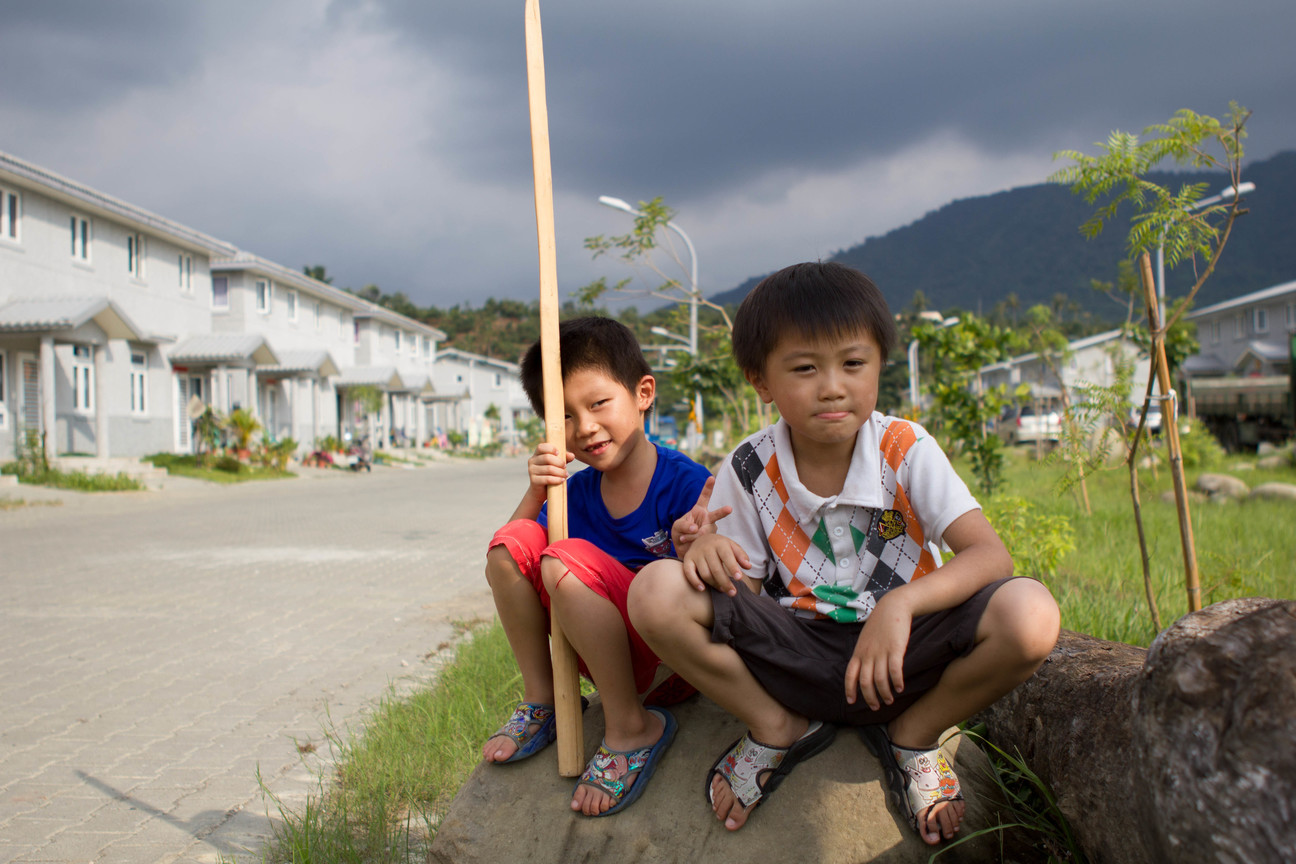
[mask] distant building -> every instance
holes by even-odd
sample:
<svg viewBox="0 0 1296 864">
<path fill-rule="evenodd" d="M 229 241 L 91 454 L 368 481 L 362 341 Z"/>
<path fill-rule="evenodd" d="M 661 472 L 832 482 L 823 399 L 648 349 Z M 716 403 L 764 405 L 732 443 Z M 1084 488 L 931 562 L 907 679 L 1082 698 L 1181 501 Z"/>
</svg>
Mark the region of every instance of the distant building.
<svg viewBox="0 0 1296 864">
<path fill-rule="evenodd" d="M 1290 363 L 1290 337 L 1296 330 L 1296 280 L 1244 295 L 1191 312 L 1184 317 L 1196 323 L 1199 352 L 1183 364 L 1183 373 L 1191 379 L 1225 376 L 1271 376 L 1288 374 Z"/>
<path fill-rule="evenodd" d="M 518 364 L 451 348 L 441 350 L 436 358 L 434 379 L 437 395 L 433 410 L 434 427 L 446 432 L 455 431 L 465 434 L 471 443 L 483 443 L 483 437 L 497 435 L 507 441 L 516 440 L 519 423 L 534 414 L 521 384 Z M 488 422 L 487 413 L 492 405 L 498 409 L 499 423 Z"/>
<path fill-rule="evenodd" d="M 1146 385 L 1149 368 L 1148 358 L 1119 330 L 1112 330 L 1069 342 L 1066 360 L 1061 361 L 1059 370 L 1061 380 L 1038 353 L 1025 354 L 979 369 L 983 386 L 987 388 L 1005 384 L 1012 390 L 1023 384 L 1029 385 L 1032 396 L 1056 403 L 1060 395 L 1060 383 L 1069 389 L 1082 384 L 1109 387 L 1116 383 L 1117 359 L 1123 358 L 1135 366 L 1129 397 L 1131 403 L 1141 402 Z"/>
<path fill-rule="evenodd" d="M 136 457 L 155 452 L 189 452 L 193 447 L 193 413 L 210 404 L 223 414 L 239 406 L 256 414 L 270 439 L 292 438 L 307 447 L 318 437 L 363 427 L 376 429 L 382 440 L 418 444 L 428 437 L 436 344 L 444 333 L 210 236 L 0 152 L 0 454 L 13 453 L 28 429 L 44 436 L 47 453 Z M 367 383 L 385 393 L 382 410 L 372 418 L 357 417 L 350 392 Z"/>
</svg>

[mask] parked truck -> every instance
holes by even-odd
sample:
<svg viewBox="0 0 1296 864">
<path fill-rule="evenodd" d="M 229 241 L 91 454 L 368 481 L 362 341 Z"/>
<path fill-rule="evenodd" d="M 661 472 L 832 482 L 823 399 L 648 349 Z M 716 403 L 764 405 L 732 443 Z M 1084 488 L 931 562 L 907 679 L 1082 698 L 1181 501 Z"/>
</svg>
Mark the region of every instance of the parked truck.
<svg viewBox="0 0 1296 864">
<path fill-rule="evenodd" d="M 1262 441 L 1281 443 L 1296 434 L 1292 394 L 1292 377 L 1288 375 L 1276 376 L 1230 377 L 1193 379 L 1189 387 L 1196 418 L 1205 424 L 1225 448 L 1231 451 L 1252 450 Z"/>
</svg>

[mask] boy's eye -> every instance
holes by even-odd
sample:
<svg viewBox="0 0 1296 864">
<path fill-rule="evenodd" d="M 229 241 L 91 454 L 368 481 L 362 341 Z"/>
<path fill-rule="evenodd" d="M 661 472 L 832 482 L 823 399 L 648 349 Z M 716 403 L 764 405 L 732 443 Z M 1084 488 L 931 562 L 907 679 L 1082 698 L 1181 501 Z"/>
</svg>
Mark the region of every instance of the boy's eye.
<svg viewBox="0 0 1296 864">
<path fill-rule="evenodd" d="M 860 359 L 850 359 L 845 362 L 845 367 L 853 369 L 862 368 L 866 363 Z"/>
</svg>

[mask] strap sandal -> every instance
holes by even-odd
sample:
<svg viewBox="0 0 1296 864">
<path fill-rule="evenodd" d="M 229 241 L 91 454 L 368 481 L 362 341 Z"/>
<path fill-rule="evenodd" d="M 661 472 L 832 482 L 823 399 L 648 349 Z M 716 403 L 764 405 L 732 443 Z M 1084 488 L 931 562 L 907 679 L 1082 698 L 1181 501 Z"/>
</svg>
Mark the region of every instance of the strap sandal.
<svg viewBox="0 0 1296 864">
<path fill-rule="evenodd" d="M 714 806 L 711 793 L 712 781 L 717 774 L 727 781 L 741 808 L 748 808 L 757 804 L 774 791 L 797 764 L 825 750 L 835 738 L 837 727 L 818 721 L 811 721 L 808 730 L 788 748 L 778 748 L 763 744 L 746 733 L 740 738 L 716 760 L 706 778 L 705 790 L 708 802 Z"/>
<path fill-rule="evenodd" d="M 894 808 L 909 821 L 912 828 L 922 837 L 925 833 L 920 826 L 920 819 L 937 803 L 964 800 L 958 779 L 940 748 L 925 750 L 901 747 L 891 742 L 883 726 L 871 725 L 859 728 L 860 736 L 871 752 L 880 759 L 888 787 L 888 796 Z"/>
<path fill-rule="evenodd" d="M 519 702 L 508 720 L 491 738 L 505 736 L 511 738 L 518 746 L 517 751 L 509 758 L 492 764 L 504 764 L 518 761 L 531 757 L 553 743 L 557 735 L 556 715 L 554 705 Z"/>
<path fill-rule="evenodd" d="M 629 751 L 620 751 L 609 748 L 604 740 L 591 759 L 577 784 L 577 788 L 583 785 L 602 791 L 615 801 L 614 805 L 597 816 L 610 816 L 626 808 L 643 793 L 665 751 L 670 747 L 677 730 L 677 723 L 671 713 L 659 707 L 651 707 L 646 710 L 660 715 L 663 721 L 663 732 L 657 742 L 650 746 Z M 628 779 L 634 781 L 632 785 L 627 784 Z"/>
</svg>

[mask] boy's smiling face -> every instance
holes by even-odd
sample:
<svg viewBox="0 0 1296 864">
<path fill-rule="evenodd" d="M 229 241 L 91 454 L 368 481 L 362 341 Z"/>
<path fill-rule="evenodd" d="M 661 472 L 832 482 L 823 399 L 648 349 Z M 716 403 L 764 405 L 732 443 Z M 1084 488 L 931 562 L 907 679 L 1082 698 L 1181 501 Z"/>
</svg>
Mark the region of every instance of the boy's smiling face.
<svg viewBox="0 0 1296 864">
<path fill-rule="evenodd" d="M 566 448 L 579 460 L 604 473 L 621 465 L 645 437 L 643 431 L 643 413 L 651 406 L 655 393 L 655 379 L 651 376 L 643 376 L 633 393 L 602 369 L 586 368 L 572 371 L 563 382 L 565 416 Z"/>
<path fill-rule="evenodd" d="M 747 377 L 764 401 L 775 403 L 791 431 L 793 444 L 799 453 L 816 447 L 853 446 L 856 433 L 876 408 L 882 357 L 879 346 L 867 330 L 812 341 L 791 329 L 781 337 L 767 358 L 760 374 L 749 373 Z"/>
</svg>

